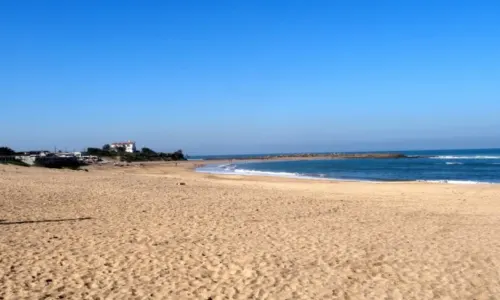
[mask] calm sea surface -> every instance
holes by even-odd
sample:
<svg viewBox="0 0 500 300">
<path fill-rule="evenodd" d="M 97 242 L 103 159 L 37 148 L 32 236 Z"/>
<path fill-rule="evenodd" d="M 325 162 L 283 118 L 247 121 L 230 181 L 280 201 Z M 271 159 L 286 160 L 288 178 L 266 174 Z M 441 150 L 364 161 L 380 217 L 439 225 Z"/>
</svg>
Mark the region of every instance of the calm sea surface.
<svg viewBox="0 0 500 300">
<path fill-rule="evenodd" d="M 250 162 L 227 164 L 210 164 L 196 170 L 202 172 L 224 174 L 277 176 L 286 177 L 311 178 L 341 180 L 372 181 L 421 181 L 459 183 L 500 183 L 500 149 L 479 149 L 475 150 L 404 151 L 400 152 L 410 156 L 426 156 L 422 158 L 398 159 L 335 159 L 300 161 L 284 161 Z M 222 159 L 236 156 L 219 156 L 217 158 Z M 214 157 L 198 157 L 198 159 L 205 159 Z"/>
</svg>

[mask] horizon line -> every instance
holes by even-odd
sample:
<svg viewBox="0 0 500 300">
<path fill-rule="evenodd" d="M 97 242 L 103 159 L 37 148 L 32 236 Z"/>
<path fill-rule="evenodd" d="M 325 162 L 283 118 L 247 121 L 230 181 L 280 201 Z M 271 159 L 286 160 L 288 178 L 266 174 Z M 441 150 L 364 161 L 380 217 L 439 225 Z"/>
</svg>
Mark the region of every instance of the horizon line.
<svg viewBox="0 0 500 300">
<path fill-rule="evenodd" d="M 445 151 L 460 150 L 500 150 L 500 147 L 489 147 L 485 148 L 451 148 L 429 149 L 422 149 L 418 150 L 414 149 L 400 150 L 380 150 L 358 151 L 315 151 L 307 152 L 309 151 L 301 152 L 266 152 L 256 153 L 226 154 L 187 154 L 187 156 L 220 156 L 243 155 L 273 155 L 280 154 L 278 155 L 289 154 L 311 154 L 344 153 L 365 153 L 388 152 L 407 152 L 430 151 L 442 151 L 447 150 Z"/>
</svg>

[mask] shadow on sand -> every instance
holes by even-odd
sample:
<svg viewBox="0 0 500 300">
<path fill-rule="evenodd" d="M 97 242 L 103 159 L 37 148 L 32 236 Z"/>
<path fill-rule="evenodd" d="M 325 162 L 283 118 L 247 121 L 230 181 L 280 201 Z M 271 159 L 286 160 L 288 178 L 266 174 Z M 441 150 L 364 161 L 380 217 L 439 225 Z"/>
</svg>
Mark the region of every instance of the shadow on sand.
<svg viewBox="0 0 500 300">
<path fill-rule="evenodd" d="M 13 221 L 7 222 L 7 220 L 0 220 L 0 225 L 9 225 L 24 224 L 43 223 L 63 222 L 70 221 L 78 221 L 89 220 L 93 218 L 87 217 L 83 217 L 83 218 L 63 219 L 59 219 L 39 220 L 35 220 L 17 221 Z"/>
</svg>

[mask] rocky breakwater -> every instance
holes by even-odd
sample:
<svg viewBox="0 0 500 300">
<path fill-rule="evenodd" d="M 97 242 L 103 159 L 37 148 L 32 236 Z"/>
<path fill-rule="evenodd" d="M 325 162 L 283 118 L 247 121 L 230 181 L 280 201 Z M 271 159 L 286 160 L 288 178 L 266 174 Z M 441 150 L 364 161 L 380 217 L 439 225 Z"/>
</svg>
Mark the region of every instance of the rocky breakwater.
<svg viewBox="0 0 500 300">
<path fill-rule="evenodd" d="M 274 159 L 297 158 L 329 158 L 336 159 L 334 158 L 341 159 L 391 159 L 410 158 L 410 157 L 400 153 L 327 153 L 329 154 L 321 153 L 302 153 L 298 154 L 289 154 L 264 156 L 256 159 Z"/>
<path fill-rule="evenodd" d="M 229 159 L 238 160 L 272 160 L 299 159 L 394 159 L 415 158 L 419 158 L 415 156 L 408 156 L 404 154 L 400 153 L 299 153 L 297 154 L 285 154 L 271 155 L 237 156 L 231 157 L 225 156 L 224 158 L 220 157 L 214 157 L 204 159 L 206 160 L 219 160 L 223 159 L 225 160 Z"/>
</svg>

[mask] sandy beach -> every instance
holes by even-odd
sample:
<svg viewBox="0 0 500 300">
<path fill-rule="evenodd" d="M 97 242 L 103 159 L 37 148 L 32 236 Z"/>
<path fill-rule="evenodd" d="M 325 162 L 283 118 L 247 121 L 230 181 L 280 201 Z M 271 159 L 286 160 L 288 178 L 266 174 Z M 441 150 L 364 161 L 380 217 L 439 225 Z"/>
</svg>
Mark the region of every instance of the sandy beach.
<svg viewBox="0 0 500 300">
<path fill-rule="evenodd" d="M 314 299 L 500 299 L 500 185 L 462 185 L 419 183 L 366 183 L 200 174 L 192 171 L 193 162 L 176 165 L 172 163 L 138 165 L 126 167 L 90 167 L 88 171 L 53 170 L 0 165 L 0 299 Z"/>
</svg>

